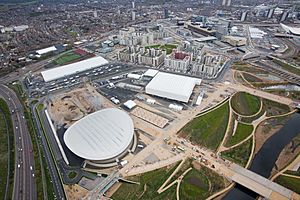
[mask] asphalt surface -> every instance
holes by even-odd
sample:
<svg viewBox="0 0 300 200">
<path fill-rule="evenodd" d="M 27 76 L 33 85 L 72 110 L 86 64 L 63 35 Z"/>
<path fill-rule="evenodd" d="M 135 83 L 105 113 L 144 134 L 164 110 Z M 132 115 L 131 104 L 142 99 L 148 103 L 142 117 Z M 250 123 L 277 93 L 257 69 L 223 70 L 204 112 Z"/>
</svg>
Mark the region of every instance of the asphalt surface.
<svg viewBox="0 0 300 200">
<path fill-rule="evenodd" d="M 44 134 L 41 126 L 39 122 L 38 121 L 38 117 L 36 111 L 36 106 L 39 104 L 36 104 L 32 109 L 34 117 L 36 121 L 37 134 L 40 139 L 40 143 L 41 142 L 44 155 L 46 161 L 47 167 L 49 171 L 52 183 L 53 183 L 53 187 L 55 195 L 55 199 L 59 199 L 61 200 L 66 199 L 65 196 L 63 187 L 62 183 L 60 179 L 59 172 L 56 167 L 54 158 L 52 156 L 51 151 L 47 143 L 47 140 Z"/>
<path fill-rule="evenodd" d="M 35 170 L 34 165 L 34 158 L 32 148 L 32 144 L 25 118 L 23 109 L 22 105 L 20 101 L 14 92 L 5 85 L 0 85 L 0 94 L 6 102 L 11 112 L 15 142 L 15 164 L 14 185 L 13 190 L 12 199 L 25 200 L 33 200 L 37 199 L 36 183 L 34 175 Z"/>
</svg>

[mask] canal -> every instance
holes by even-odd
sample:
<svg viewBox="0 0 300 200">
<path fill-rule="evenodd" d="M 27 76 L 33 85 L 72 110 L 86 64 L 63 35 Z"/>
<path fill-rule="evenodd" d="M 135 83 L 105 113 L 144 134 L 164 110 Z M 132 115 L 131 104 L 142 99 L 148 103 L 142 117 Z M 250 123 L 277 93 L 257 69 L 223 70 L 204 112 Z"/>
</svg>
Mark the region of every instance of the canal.
<svg viewBox="0 0 300 200">
<path fill-rule="evenodd" d="M 274 134 L 264 143 L 262 147 L 255 156 L 249 169 L 254 172 L 263 176 L 264 177 L 269 178 L 272 170 L 279 155 L 286 145 L 290 143 L 294 137 L 300 134 L 300 114 L 295 112 L 291 117 L 279 131 Z M 251 200 L 256 199 L 258 195 L 250 190 L 240 185 L 236 184 L 234 188 L 227 193 L 223 200 Z"/>
</svg>

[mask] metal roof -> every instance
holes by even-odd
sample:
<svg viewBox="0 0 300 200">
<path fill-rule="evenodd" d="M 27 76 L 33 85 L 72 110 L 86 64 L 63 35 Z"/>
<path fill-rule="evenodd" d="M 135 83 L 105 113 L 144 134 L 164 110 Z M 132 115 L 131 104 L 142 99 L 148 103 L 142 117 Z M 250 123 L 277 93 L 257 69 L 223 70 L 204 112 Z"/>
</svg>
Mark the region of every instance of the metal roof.
<svg viewBox="0 0 300 200">
<path fill-rule="evenodd" d="M 167 73 L 161 72 L 159 72 L 149 83 L 146 87 L 146 93 L 166 98 L 183 102 L 188 102 L 191 95 L 195 86 L 196 85 L 200 85 L 201 81 L 201 79 L 194 78 L 185 76 Z"/>
<path fill-rule="evenodd" d="M 102 57 L 100 56 L 96 56 L 98 57 L 95 57 L 78 62 L 51 69 L 41 72 L 42 75 L 45 82 L 51 81 L 54 80 L 80 72 L 98 67 L 108 63 L 108 61 Z"/>
<path fill-rule="evenodd" d="M 47 48 L 41 49 L 36 51 L 37 54 L 41 55 L 54 51 L 58 50 L 57 49 L 55 46 L 52 46 Z"/>
<path fill-rule="evenodd" d="M 88 115 L 80 120 L 76 122 L 69 128 L 67 130 L 64 135 L 64 140 L 66 145 L 73 153 L 82 158 L 89 160 L 104 160 L 114 158 L 122 153 L 127 150 L 133 139 L 134 129 L 133 121 L 127 113 L 119 109 L 113 108 L 108 108 L 93 113 Z"/>
<path fill-rule="evenodd" d="M 145 76 L 153 77 L 160 71 L 152 69 L 149 69 L 142 75 Z"/>
<path fill-rule="evenodd" d="M 281 23 L 280 25 L 281 25 L 284 30 L 295 35 L 300 35 L 300 28 L 298 27 L 291 27 Z"/>
</svg>

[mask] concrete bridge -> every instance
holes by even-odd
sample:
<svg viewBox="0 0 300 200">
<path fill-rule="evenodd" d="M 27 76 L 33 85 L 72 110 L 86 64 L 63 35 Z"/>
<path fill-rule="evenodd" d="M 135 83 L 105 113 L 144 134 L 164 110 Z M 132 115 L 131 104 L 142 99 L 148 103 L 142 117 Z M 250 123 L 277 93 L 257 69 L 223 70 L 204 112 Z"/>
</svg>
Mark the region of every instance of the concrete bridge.
<svg viewBox="0 0 300 200">
<path fill-rule="evenodd" d="M 225 170 L 226 176 L 233 181 L 247 188 L 268 199 L 273 200 L 271 199 L 278 200 L 300 200 L 300 195 L 276 183 L 275 183 L 268 179 L 257 174 L 238 165 L 233 163 Z"/>
</svg>

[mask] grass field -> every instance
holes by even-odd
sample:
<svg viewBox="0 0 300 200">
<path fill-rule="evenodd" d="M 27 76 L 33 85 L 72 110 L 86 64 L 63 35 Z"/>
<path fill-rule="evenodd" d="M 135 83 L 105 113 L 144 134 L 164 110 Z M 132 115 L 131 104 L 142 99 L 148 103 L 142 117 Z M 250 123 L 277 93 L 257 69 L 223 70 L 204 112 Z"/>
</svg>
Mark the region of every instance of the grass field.
<svg viewBox="0 0 300 200">
<path fill-rule="evenodd" d="M 227 102 L 215 110 L 214 110 L 202 116 L 196 118 L 183 127 L 183 128 L 179 133 L 180 136 L 188 138 L 191 141 L 200 145 L 205 146 L 213 150 L 217 149 L 225 134 L 228 123 L 229 115 L 229 103 Z"/>
<path fill-rule="evenodd" d="M 6 121 L 5 115 L 3 114 L 1 110 L 0 111 L 0 141 L 1 139 L 0 148 L 0 162 L 1 166 L 0 175 L 0 195 L 1 199 L 4 199 L 6 186 L 8 165 L 8 158 L 9 154 L 8 147 L 8 139 Z"/>
<path fill-rule="evenodd" d="M 176 46 L 178 45 L 172 44 L 168 44 L 162 45 L 156 44 L 158 45 L 152 45 L 144 47 L 147 48 L 158 48 L 162 50 L 166 50 L 167 55 L 168 54 L 172 53 L 172 50 L 178 47 Z"/>
<path fill-rule="evenodd" d="M 255 120 L 259 118 L 263 115 L 264 115 L 265 111 L 264 106 L 258 114 L 257 112 L 257 115 L 250 117 L 241 117 L 241 122 L 247 123 L 251 123 Z"/>
<path fill-rule="evenodd" d="M 236 144 L 237 144 L 245 139 L 252 133 L 253 129 L 253 125 L 244 124 L 242 123 L 238 123 L 235 134 L 228 139 L 225 146 L 228 147 L 232 146 Z"/>
<path fill-rule="evenodd" d="M 294 171 L 288 170 L 283 173 L 288 174 L 298 176 L 300 177 L 300 169 L 299 167 L 297 171 Z"/>
<path fill-rule="evenodd" d="M 249 116 L 247 115 L 252 115 L 258 112 L 260 108 L 260 99 L 257 97 L 252 95 L 245 92 L 238 92 L 232 97 L 231 104 L 233 109 L 239 114 Z"/>
<path fill-rule="evenodd" d="M 225 188 L 228 183 L 225 179 L 209 169 L 201 166 L 201 170 L 197 170 L 193 168 L 190 172 L 187 173 L 182 182 L 180 186 L 180 199 L 189 200 L 198 200 L 205 199 L 216 192 L 224 188 Z"/>
<path fill-rule="evenodd" d="M 174 171 L 178 164 L 176 165 L 171 166 L 173 167 L 159 169 L 154 171 L 148 172 L 141 175 L 130 177 L 127 178 L 134 181 L 140 182 L 140 185 L 124 183 L 122 183 L 121 187 L 113 194 L 112 199 L 117 200 L 135 200 L 139 199 L 144 200 L 172 200 L 176 199 L 176 186 L 173 186 L 167 190 L 160 194 L 157 193 L 157 191 L 165 181 L 171 174 Z"/>
<path fill-rule="evenodd" d="M 7 180 L 8 171 L 9 171 L 10 175 L 9 177 L 8 194 L 8 199 L 10 199 L 10 195 L 12 191 L 13 187 L 13 183 L 14 163 L 14 156 L 13 151 L 14 147 L 13 142 L 14 135 L 13 134 L 12 123 L 10 114 L 9 109 L 6 103 L 3 99 L 0 99 L 0 142 L 1 140 L 0 147 L 0 163 L 1 167 L 0 174 L 0 195 L 1 199 L 4 199 L 6 190 Z M 8 169 L 8 162 L 10 162 L 10 168 Z M 9 156 L 10 153 L 10 160 L 8 160 Z M 10 147 L 9 145 L 10 142 Z"/>
<path fill-rule="evenodd" d="M 45 177 L 46 180 L 45 181 L 47 185 L 47 193 L 48 199 L 52 199 L 54 198 L 53 193 L 54 195 L 54 187 L 51 178 L 50 172 L 47 166 L 47 164 L 45 158 L 46 157 L 42 157 L 42 162 L 45 163 L 43 166 L 44 167 Z M 45 129 L 43 125 L 43 123 L 41 123 L 41 121 L 39 113 L 43 108 L 44 107 L 43 104 L 38 104 L 36 108 L 36 111 L 38 115 L 38 117 L 37 122 L 38 120 L 42 128 L 42 130 L 44 135 L 46 134 Z M 49 148 L 51 148 L 50 146 Z"/>
<path fill-rule="evenodd" d="M 210 191 L 209 184 L 209 180 L 207 176 L 203 173 L 202 172 L 195 169 L 190 170 L 188 173 L 184 178 L 181 184 L 180 189 L 180 196 L 182 196 L 182 199 L 193 200 L 202 199 L 206 199 L 209 195 Z"/>
<path fill-rule="evenodd" d="M 250 74 L 246 73 L 242 73 L 242 74 L 246 81 L 250 82 L 251 83 L 258 82 L 262 82 L 263 80 L 256 77 Z"/>
<path fill-rule="evenodd" d="M 81 56 L 73 52 L 69 52 L 69 53 L 64 54 L 55 60 L 54 59 L 54 63 L 59 65 L 63 65 L 72 61 L 74 61 L 80 58 L 81 58 Z"/>
<path fill-rule="evenodd" d="M 235 163 L 240 165 L 241 166 L 245 167 L 249 158 L 249 157 L 251 153 L 252 142 L 252 138 L 250 138 L 250 139 L 238 146 L 229 150 L 222 152 L 221 155 L 223 157 L 226 159 L 230 160 Z"/>
<path fill-rule="evenodd" d="M 300 194 L 300 179 L 291 177 L 289 177 L 281 175 L 282 176 L 277 177 L 275 180 L 275 182 L 287 188 L 292 190 L 297 193 Z"/>
<path fill-rule="evenodd" d="M 76 171 L 72 171 L 68 173 L 68 177 L 71 179 L 73 179 L 77 176 L 77 172 Z"/>
<path fill-rule="evenodd" d="M 291 111 L 290 107 L 287 105 L 272 101 L 267 99 L 263 99 L 264 107 L 267 112 L 267 116 L 272 116 L 279 115 L 287 113 Z"/>
</svg>

